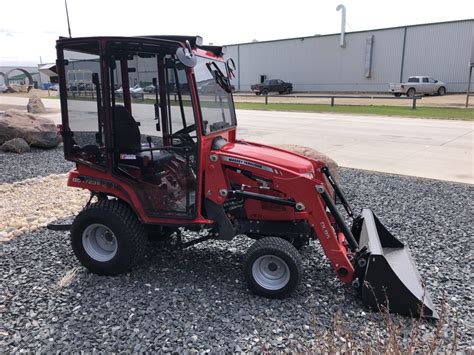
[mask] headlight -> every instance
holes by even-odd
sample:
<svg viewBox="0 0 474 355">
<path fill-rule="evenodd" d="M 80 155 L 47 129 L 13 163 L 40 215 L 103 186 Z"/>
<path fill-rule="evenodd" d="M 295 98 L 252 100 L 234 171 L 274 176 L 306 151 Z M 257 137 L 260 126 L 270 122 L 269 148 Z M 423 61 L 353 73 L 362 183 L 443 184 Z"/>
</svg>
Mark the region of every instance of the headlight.
<svg viewBox="0 0 474 355">
<path fill-rule="evenodd" d="M 302 175 L 304 175 L 304 176 L 309 178 L 312 179 L 314 178 L 314 175 L 312 171 L 309 172 Z"/>
</svg>

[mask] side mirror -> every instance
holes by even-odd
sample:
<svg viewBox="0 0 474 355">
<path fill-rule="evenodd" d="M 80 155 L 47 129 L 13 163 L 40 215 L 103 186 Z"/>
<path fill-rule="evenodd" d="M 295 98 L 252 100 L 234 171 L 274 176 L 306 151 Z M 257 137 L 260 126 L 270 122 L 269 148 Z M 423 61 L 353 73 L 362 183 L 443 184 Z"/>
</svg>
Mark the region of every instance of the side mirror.
<svg viewBox="0 0 474 355">
<path fill-rule="evenodd" d="M 235 78 L 234 70 L 236 70 L 236 66 L 234 61 L 233 58 L 228 58 L 226 62 L 227 69 L 229 73 L 230 76 Z"/>
</svg>

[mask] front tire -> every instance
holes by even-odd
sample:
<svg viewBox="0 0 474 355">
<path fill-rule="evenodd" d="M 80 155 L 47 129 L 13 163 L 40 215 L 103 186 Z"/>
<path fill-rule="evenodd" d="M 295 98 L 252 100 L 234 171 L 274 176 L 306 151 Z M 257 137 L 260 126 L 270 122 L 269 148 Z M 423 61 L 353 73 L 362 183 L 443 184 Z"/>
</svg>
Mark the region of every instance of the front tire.
<svg viewBox="0 0 474 355">
<path fill-rule="evenodd" d="M 256 241 L 249 249 L 244 257 L 243 270 L 249 289 L 256 294 L 262 296 L 272 298 L 282 298 L 286 297 L 295 290 L 300 281 L 302 272 L 301 261 L 301 256 L 293 245 L 289 242 L 281 238 L 275 237 L 266 237 Z"/>
<path fill-rule="evenodd" d="M 406 93 L 407 97 L 413 98 L 411 97 L 414 97 L 416 94 L 416 90 L 414 88 L 410 88 L 409 90 L 408 88 L 407 95 Z"/>
<path fill-rule="evenodd" d="M 440 87 L 437 92 L 439 96 L 444 96 L 446 92 L 446 88 L 444 87 Z"/>
<path fill-rule="evenodd" d="M 76 216 L 71 229 L 71 243 L 74 253 L 82 265 L 95 274 L 112 276 L 120 274 L 129 270 L 140 262 L 144 256 L 147 239 L 147 235 L 143 225 L 139 221 L 137 217 L 130 207 L 121 201 L 104 199 L 85 208 Z"/>
<path fill-rule="evenodd" d="M 401 93 L 394 93 L 394 96 L 397 97 L 401 97 Z"/>
</svg>

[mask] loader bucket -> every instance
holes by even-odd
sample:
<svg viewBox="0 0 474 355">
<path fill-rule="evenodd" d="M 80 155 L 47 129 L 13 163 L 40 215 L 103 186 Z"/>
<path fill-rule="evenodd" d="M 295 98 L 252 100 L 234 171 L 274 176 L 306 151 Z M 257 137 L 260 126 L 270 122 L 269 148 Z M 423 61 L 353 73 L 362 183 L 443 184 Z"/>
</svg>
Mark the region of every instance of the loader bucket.
<svg viewBox="0 0 474 355">
<path fill-rule="evenodd" d="M 367 248 L 365 255 L 357 259 L 355 274 L 359 279 L 359 290 L 363 301 L 371 310 L 380 310 L 382 306 L 388 308 L 390 312 L 413 316 L 438 319 L 438 316 L 428 293 L 424 288 L 418 271 L 407 247 L 397 239 L 387 230 L 370 209 L 363 209 L 361 217 L 354 225 L 353 232 L 356 239 L 358 239 L 360 249 Z"/>
</svg>

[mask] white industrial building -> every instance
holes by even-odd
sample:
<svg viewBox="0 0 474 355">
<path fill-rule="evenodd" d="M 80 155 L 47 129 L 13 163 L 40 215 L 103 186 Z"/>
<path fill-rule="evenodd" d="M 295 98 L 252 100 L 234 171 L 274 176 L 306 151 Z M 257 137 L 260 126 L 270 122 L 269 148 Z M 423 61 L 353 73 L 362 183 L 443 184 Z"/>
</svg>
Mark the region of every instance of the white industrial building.
<svg viewBox="0 0 474 355">
<path fill-rule="evenodd" d="M 280 79 L 293 83 L 295 91 L 317 91 L 332 92 L 336 91 L 387 92 L 389 83 L 404 81 L 411 75 L 427 75 L 447 83 L 447 92 L 466 92 L 469 73 L 469 63 L 474 61 L 471 57 L 474 52 L 474 19 L 457 21 L 416 25 L 345 33 L 345 45 L 341 47 L 340 34 L 323 35 L 227 45 L 226 56 L 234 59 L 237 69 L 233 84 L 237 90 L 244 91 L 250 90 L 250 85 L 261 82 L 262 78 L 273 79 Z"/>
</svg>

